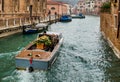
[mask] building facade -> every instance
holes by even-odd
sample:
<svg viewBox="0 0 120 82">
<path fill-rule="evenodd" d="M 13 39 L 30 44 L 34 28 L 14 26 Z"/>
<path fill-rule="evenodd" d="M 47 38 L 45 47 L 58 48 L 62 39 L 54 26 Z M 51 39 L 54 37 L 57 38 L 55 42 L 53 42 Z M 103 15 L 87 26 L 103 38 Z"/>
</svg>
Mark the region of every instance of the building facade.
<svg viewBox="0 0 120 82">
<path fill-rule="evenodd" d="M 15 25 L 20 26 L 21 26 L 21 25 L 30 23 L 34 20 L 31 20 L 31 16 L 32 17 L 36 20 L 37 19 L 39 19 L 34 17 L 44 18 L 45 16 L 47 4 L 47 0 L 0 0 L 0 29 L 4 29 L 6 27 L 17 26 Z"/>
<path fill-rule="evenodd" d="M 46 14 L 46 0 L 0 0 L 0 17 L 12 17 L 27 16 L 31 16 L 29 15 L 36 16 L 42 16 L 45 12 Z"/>
<path fill-rule="evenodd" d="M 80 0 L 77 4 L 77 12 L 75 13 L 79 14 L 77 13 L 81 13 L 85 14 L 86 12 L 85 7 L 86 9 L 86 4 L 85 0 Z"/>
<path fill-rule="evenodd" d="M 100 14 L 100 10 L 102 5 L 103 5 L 104 2 L 109 2 L 109 0 L 95 0 L 95 3 L 93 13 L 96 14 Z"/>
<path fill-rule="evenodd" d="M 51 12 L 50 13 L 51 15 L 55 15 L 56 12 L 58 15 L 68 14 L 69 9 L 69 5 L 65 3 L 57 1 L 49 0 L 47 2 L 47 13 Z"/>
<path fill-rule="evenodd" d="M 100 25 L 101 28 L 101 31 L 102 33 L 108 41 L 110 45 L 113 49 L 117 57 L 120 58 L 120 1 L 118 0 L 111 0 L 111 10 L 110 11 L 112 12 L 108 13 L 104 13 L 106 12 L 101 13 L 100 18 L 101 22 L 100 23 L 101 27 Z"/>
<path fill-rule="evenodd" d="M 78 4 L 77 5 L 78 12 L 77 13 L 91 14 L 95 15 L 99 15 L 100 13 L 100 8 L 103 3 L 107 1 L 110 1 L 108 0 L 79 0 Z"/>
<path fill-rule="evenodd" d="M 38 23 L 45 18 L 45 16 L 47 8 L 47 0 L 0 0 L 0 37 L 6 36 L 14 33 L 20 32 L 22 28 L 21 26 L 26 25 L 31 25 L 33 23 Z"/>
</svg>

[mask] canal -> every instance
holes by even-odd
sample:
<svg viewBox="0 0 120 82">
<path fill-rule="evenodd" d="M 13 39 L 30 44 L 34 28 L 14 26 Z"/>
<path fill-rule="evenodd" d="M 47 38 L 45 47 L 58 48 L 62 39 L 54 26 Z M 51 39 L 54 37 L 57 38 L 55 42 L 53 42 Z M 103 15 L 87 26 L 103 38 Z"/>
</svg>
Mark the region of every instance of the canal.
<svg viewBox="0 0 120 82">
<path fill-rule="evenodd" d="M 0 82 L 119 82 L 120 80 L 120 60 L 116 58 L 116 57 L 106 41 L 101 34 L 100 29 L 100 22 L 99 24 L 100 19 L 99 17 L 91 16 L 86 16 L 86 18 L 84 19 L 73 19 L 72 22 L 66 23 L 61 23 L 59 22 L 55 24 L 53 24 L 49 27 L 49 31 L 62 32 L 64 38 L 64 42 L 59 52 L 59 55 L 56 61 L 49 71 L 35 71 L 31 73 L 26 72 L 28 71 L 20 70 L 16 70 L 15 67 L 15 55 L 26 46 L 30 42 L 36 38 L 37 34 L 25 35 L 23 35 L 20 33 L 6 37 L 0 39 Z"/>
</svg>

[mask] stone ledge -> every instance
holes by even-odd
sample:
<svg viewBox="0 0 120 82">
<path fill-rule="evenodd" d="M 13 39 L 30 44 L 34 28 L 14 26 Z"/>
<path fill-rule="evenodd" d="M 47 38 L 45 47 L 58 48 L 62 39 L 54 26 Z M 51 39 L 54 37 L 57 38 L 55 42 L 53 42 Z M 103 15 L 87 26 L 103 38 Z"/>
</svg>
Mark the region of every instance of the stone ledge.
<svg viewBox="0 0 120 82">
<path fill-rule="evenodd" d="M 120 52 L 114 45 L 110 40 L 110 39 L 106 37 L 103 31 L 101 31 L 102 35 L 103 35 L 104 39 L 106 39 L 109 45 L 112 49 L 116 56 L 120 59 Z"/>
<path fill-rule="evenodd" d="M 20 26 L 16 27 L 13 27 L 4 29 L 0 29 L 0 37 L 4 37 L 10 35 L 20 32 L 22 32 L 22 27 Z"/>
</svg>

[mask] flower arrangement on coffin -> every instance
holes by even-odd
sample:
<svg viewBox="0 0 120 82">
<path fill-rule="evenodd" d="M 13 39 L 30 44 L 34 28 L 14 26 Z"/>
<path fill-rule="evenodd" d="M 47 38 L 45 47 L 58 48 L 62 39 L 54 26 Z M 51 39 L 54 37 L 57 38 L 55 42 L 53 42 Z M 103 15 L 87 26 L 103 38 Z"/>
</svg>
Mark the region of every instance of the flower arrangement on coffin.
<svg viewBox="0 0 120 82">
<path fill-rule="evenodd" d="M 37 48 L 42 49 L 43 49 L 48 46 L 50 46 L 52 42 L 51 41 L 49 37 L 49 36 L 44 35 L 40 37 L 35 41 L 35 42 L 37 46 Z"/>
</svg>

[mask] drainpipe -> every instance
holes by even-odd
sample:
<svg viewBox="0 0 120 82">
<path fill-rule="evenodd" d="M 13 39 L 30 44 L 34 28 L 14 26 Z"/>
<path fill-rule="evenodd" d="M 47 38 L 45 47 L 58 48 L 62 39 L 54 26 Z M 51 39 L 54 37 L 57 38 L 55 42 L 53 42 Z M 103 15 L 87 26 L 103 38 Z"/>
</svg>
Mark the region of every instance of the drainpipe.
<svg viewBox="0 0 120 82">
<path fill-rule="evenodd" d="M 118 25 L 117 34 L 117 38 L 119 38 L 120 25 L 120 0 L 118 3 Z"/>
</svg>

